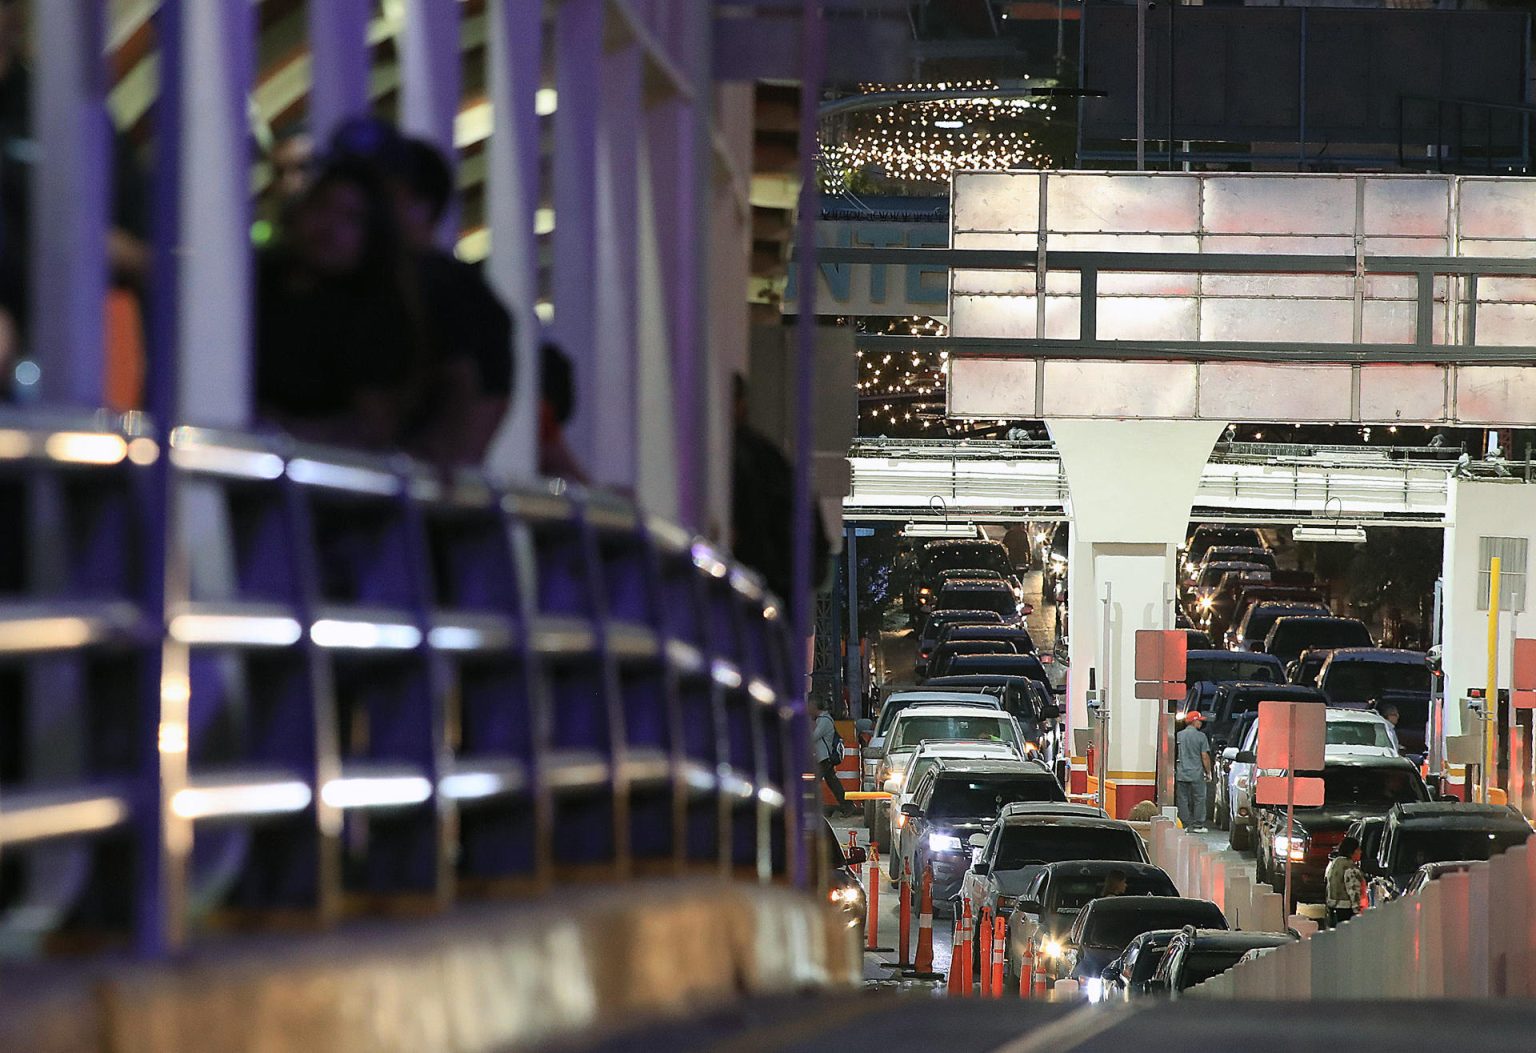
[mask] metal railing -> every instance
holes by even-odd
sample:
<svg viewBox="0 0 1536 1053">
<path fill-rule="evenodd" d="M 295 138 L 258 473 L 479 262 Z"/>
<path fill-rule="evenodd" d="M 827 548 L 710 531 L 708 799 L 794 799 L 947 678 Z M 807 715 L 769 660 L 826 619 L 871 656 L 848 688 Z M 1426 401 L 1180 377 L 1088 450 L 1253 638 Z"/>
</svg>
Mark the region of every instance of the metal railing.
<svg viewBox="0 0 1536 1053">
<path fill-rule="evenodd" d="M 0 541 L 0 953 L 33 954 L 54 944 L 130 939 L 144 953 L 172 951 L 201 928 L 254 919 L 301 916 L 319 924 L 390 904 L 445 906 L 460 896 L 545 888 L 555 881 L 706 871 L 766 881 L 792 874 L 801 759 L 793 749 L 788 640 L 780 607 L 754 577 L 698 538 L 609 495 L 548 485 L 503 491 L 468 473 L 447 480 L 412 461 L 363 456 L 267 438 L 177 428 L 163 450 L 138 421 L 56 420 L 0 415 Z M 156 546 L 169 546 L 164 583 L 154 574 Z"/>
</svg>

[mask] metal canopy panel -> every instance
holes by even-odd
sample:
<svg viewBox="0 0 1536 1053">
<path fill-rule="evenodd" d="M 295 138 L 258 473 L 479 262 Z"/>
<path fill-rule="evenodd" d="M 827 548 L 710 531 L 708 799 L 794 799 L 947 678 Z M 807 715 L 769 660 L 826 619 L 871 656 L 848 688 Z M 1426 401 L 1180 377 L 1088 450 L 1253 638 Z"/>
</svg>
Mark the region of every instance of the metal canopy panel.
<svg viewBox="0 0 1536 1053">
<path fill-rule="evenodd" d="M 1031 172 L 956 175 L 953 182 L 950 412 L 964 418 L 1017 418 L 1027 403 L 1044 416 L 1324 421 L 1536 424 L 1536 369 L 1521 351 L 1536 345 L 1536 180 L 1512 177 L 1178 173 Z M 1017 255 L 965 256 L 965 250 L 1011 248 Z M 1010 367 L 1024 372 L 1016 384 L 1002 379 Z"/>
</svg>

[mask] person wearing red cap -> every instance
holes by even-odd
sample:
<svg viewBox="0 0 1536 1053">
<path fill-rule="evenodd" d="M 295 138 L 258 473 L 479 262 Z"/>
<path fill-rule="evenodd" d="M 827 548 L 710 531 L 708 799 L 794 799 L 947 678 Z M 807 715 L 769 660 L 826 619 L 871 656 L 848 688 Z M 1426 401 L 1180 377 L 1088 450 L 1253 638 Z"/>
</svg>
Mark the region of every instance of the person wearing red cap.
<svg viewBox="0 0 1536 1053">
<path fill-rule="evenodd" d="M 1175 800 L 1182 826 L 1190 831 L 1203 832 L 1206 828 L 1206 791 L 1212 768 L 1210 743 L 1202 728 L 1204 717 L 1198 710 L 1191 710 L 1185 717 L 1185 726 L 1176 737 L 1175 762 Z"/>
</svg>

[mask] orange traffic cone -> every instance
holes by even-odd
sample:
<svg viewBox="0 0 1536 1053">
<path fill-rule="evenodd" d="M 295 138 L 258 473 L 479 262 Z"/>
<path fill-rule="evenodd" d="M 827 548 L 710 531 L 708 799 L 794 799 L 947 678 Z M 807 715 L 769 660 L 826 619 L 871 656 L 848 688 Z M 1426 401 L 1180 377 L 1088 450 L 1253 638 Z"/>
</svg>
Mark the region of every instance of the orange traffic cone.
<svg viewBox="0 0 1536 1053">
<path fill-rule="evenodd" d="M 931 864 L 925 868 L 923 875 L 917 938 L 916 954 L 911 975 L 919 978 L 934 979 L 941 978 L 933 970 L 933 912 L 932 889 L 933 877 Z"/>
<path fill-rule="evenodd" d="M 990 964 L 992 952 L 993 929 L 991 924 L 992 912 L 990 907 L 983 907 L 978 918 L 977 942 L 979 949 L 980 977 L 979 975 L 980 997 L 991 997 L 991 988 Z"/>
<path fill-rule="evenodd" d="M 869 848 L 869 862 L 867 870 L 870 879 L 866 882 L 867 894 L 867 921 L 866 926 L 867 934 L 866 949 L 872 951 L 888 950 L 879 946 L 878 939 L 880 886 L 882 882 L 880 874 L 879 857 L 876 844 L 871 842 Z"/>
<path fill-rule="evenodd" d="M 1006 919 L 1001 916 L 993 918 L 994 930 L 992 936 L 992 955 L 990 966 L 992 978 L 991 989 L 993 998 L 1002 998 L 1004 986 L 1004 952 L 1006 940 Z"/>
<path fill-rule="evenodd" d="M 1029 941 L 1025 945 L 1021 955 L 1019 979 L 1019 996 L 1023 999 L 1030 999 L 1033 994 L 1033 966 L 1034 960 L 1033 941 Z"/>
<path fill-rule="evenodd" d="M 974 922 L 969 899 L 964 901 L 962 912 L 962 927 L 964 946 L 961 962 L 962 976 L 962 997 L 971 997 L 973 993 L 974 976 L 973 971 L 974 937 Z"/>
<path fill-rule="evenodd" d="M 962 997 L 962 957 L 964 953 L 963 926 L 963 918 L 957 913 L 952 926 L 952 952 L 947 977 L 947 992 L 950 997 Z"/>
<path fill-rule="evenodd" d="M 902 863 L 899 896 L 899 953 L 898 966 L 904 970 L 911 966 L 911 921 L 912 899 L 910 865 L 905 858 Z"/>
<path fill-rule="evenodd" d="M 1044 963 L 1040 952 L 1036 951 L 1032 959 L 1033 987 L 1032 995 L 1035 999 L 1046 1000 L 1049 996 L 1050 981 L 1046 974 Z"/>
</svg>

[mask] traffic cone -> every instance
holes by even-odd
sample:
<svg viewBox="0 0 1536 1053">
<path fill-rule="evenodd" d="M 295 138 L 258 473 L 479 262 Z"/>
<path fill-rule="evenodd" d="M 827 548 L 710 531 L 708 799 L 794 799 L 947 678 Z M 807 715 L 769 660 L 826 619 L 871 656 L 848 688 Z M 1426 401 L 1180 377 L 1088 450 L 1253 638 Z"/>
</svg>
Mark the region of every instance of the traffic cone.
<svg viewBox="0 0 1536 1053">
<path fill-rule="evenodd" d="M 930 863 L 924 870 L 922 882 L 916 953 L 911 975 L 919 978 L 936 979 L 940 976 L 933 971 L 933 933 L 932 868 Z"/>
<path fill-rule="evenodd" d="M 1033 994 L 1033 964 L 1034 960 L 1033 941 L 1028 941 L 1025 945 L 1021 954 L 1019 988 L 1019 995 L 1021 999 L 1030 999 Z"/>
<path fill-rule="evenodd" d="M 990 964 L 992 978 L 991 989 L 993 998 L 1002 998 L 1004 985 L 1004 952 L 1006 940 L 1006 919 L 1000 915 L 993 919 L 994 930 L 992 936 L 992 956 Z"/>
<path fill-rule="evenodd" d="M 1032 961 L 1033 982 L 1032 991 L 1032 997 L 1039 1000 L 1044 1000 L 1049 997 L 1050 987 L 1050 982 L 1047 976 L 1041 954 L 1037 950 Z"/>
<path fill-rule="evenodd" d="M 992 952 L 993 930 L 991 922 L 992 912 L 990 907 L 983 907 L 978 919 L 977 941 L 979 948 L 980 978 L 979 976 L 980 997 L 991 997 L 991 987 L 990 964 Z"/>
<path fill-rule="evenodd" d="M 973 993 L 974 976 L 973 971 L 974 937 L 974 923 L 970 901 L 965 899 L 962 910 L 962 929 L 964 945 L 964 952 L 961 960 L 962 978 L 962 997 L 971 997 Z"/>
<path fill-rule="evenodd" d="M 879 946 L 878 940 L 880 887 L 882 883 L 880 875 L 879 857 L 876 844 L 871 842 L 869 848 L 869 864 L 867 870 L 870 879 L 866 882 L 867 896 L 867 921 L 866 926 L 867 934 L 866 949 L 872 951 L 889 950 Z"/>
<path fill-rule="evenodd" d="M 901 869 L 899 900 L 899 953 L 898 966 L 904 969 L 910 968 L 911 962 L 911 915 L 912 901 L 910 864 L 904 858 Z"/>
</svg>

